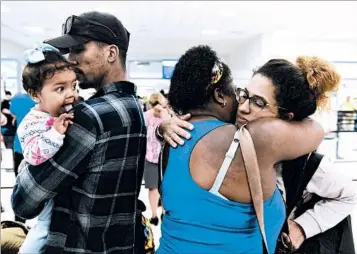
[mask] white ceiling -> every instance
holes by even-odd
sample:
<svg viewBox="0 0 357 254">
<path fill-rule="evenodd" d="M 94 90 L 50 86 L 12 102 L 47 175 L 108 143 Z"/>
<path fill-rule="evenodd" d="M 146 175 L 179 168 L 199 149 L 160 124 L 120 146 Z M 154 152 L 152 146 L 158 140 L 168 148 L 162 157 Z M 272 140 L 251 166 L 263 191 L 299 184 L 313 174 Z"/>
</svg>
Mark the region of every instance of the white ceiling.
<svg viewBox="0 0 357 254">
<path fill-rule="evenodd" d="M 61 26 L 67 16 L 93 10 L 109 12 L 116 15 L 123 23 L 131 33 L 131 42 L 129 53 L 129 59 L 139 59 L 161 57 L 176 57 L 182 53 L 191 46 L 203 43 L 212 45 L 221 55 L 229 54 L 240 44 L 261 33 L 269 33 L 277 31 L 291 31 L 315 39 L 339 39 L 356 40 L 357 14 L 356 16 L 357 2 L 353 1 L 298 1 L 284 2 L 252 1 L 248 2 L 240 1 L 212 1 L 208 2 L 200 1 L 121 1 L 115 2 L 89 1 L 1 1 L 1 37 L 26 47 L 31 47 L 44 40 L 61 34 Z"/>
</svg>

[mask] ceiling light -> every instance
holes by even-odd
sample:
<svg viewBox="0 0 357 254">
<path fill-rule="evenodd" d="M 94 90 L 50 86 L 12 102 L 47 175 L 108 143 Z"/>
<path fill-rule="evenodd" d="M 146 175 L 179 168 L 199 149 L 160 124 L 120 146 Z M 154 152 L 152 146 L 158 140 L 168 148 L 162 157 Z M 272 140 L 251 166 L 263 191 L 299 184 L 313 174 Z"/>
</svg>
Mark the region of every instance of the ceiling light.
<svg viewBox="0 0 357 254">
<path fill-rule="evenodd" d="M 214 35 L 218 34 L 218 30 L 212 29 L 204 29 L 206 30 L 202 30 L 201 33 L 203 35 Z"/>
<path fill-rule="evenodd" d="M 222 17 L 223 16 L 226 17 L 235 17 L 237 15 L 237 11 L 235 10 L 227 9 L 221 12 Z"/>
<path fill-rule="evenodd" d="M 237 36 L 242 36 L 246 35 L 246 32 L 244 31 L 236 30 L 232 30 L 228 32 L 230 33 Z"/>
<path fill-rule="evenodd" d="M 164 60 L 163 62 L 162 60 L 162 65 L 166 66 L 170 66 L 174 67 L 177 63 L 177 60 Z"/>
<path fill-rule="evenodd" d="M 44 29 L 40 27 L 36 26 L 25 26 L 24 29 L 32 33 L 44 33 Z"/>
<path fill-rule="evenodd" d="M 1 6 L 1 13 L 6 13 L 10 12 L 10 9 L 4 5 L 2 3 Z"/>
</svg>

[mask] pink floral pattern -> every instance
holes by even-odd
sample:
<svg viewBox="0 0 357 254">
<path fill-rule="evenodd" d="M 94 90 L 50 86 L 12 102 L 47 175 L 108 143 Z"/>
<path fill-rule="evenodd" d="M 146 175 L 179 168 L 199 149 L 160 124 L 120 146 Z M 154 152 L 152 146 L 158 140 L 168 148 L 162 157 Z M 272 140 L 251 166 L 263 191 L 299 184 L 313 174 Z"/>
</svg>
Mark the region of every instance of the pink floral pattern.
<svg viewBox="0 0 357 254">
<path fill-rule="evenodd" d="M 54 123 L 55 118 L 46 113 L 33 109 L 25 116 L 25 117 L 19 126 L 17 132 L 22 148 L 25 161 L 33 165 L 38 165 L 44 162 L 53 157 L 55 153 L 59 150 L 63 143 L 64 135 L 60 134 L 52 127 Z"/>
<path fill-rule="evenodd" d="M 46 125 L 47 129 L 49 129 L 53 126 L 55 119 L 54 117 L 51 117 L 47 120 Z"/>
</svg>

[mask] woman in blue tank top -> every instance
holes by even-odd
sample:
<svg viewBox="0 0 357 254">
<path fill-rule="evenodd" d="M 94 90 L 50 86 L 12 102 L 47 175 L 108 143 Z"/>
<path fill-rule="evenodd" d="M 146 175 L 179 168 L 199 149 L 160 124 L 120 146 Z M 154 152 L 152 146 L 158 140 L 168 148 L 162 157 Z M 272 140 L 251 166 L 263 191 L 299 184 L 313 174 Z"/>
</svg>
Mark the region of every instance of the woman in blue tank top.
<svg viewBox="0 0 357 254">
<path fill-rule="evenodd" d="M 182 113 L 191 113 L 194 129 L 191 133 L 192 138 L 183 145 L 175 149 L 166 147 L 164 152 L 166 160 L 164 167 L 166 168 L 161 188 L 163 205 L 166 212 L 162 223 L 162 236 L 158 253 L 263 253 L 262 237 L 258 227 L 256 215 L 252 204 L 240 149 L 227 153 L 237 128 L 230 123 L 234 123 L 238 106 L 232 83 L 232 78 L 229 68 L 218 59 L 215 52 L 207 46 L 192 47 L 179 59 L 172 77 L 168 100 L 174 111 Z M 276 177 L 273 165 L 282 160 L 292 159 L 314 150 L 322 140 L 323 134 L 321 126 L 311 120 L 295 124 L 276 119 L 263 119 L 248 125 L 257 153 L 261 174 L 264 198 L 264 220 L 269 254 L 274 252 L 278 236 L 285 218 L 285 207 L 281 196 L 276 187 Z M 223 161 L 227 157 L 232 159 L 228 167 Z M 312 138 L 307 141 L 303 139 L 304 135 L 308 135 Z M 295 132 L 295 137 L 291 137 L 290 132 Z M 295 149 L 289 149 L 293 144 Z M 237 144 L 240 140 L 234 140 Z"/>
</svg>

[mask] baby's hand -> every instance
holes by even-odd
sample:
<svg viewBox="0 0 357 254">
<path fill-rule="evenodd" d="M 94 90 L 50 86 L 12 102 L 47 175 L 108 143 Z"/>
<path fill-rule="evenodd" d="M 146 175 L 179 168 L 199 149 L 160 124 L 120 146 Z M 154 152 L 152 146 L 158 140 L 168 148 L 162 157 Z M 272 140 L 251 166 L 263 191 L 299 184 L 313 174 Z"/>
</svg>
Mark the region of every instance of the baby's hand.
<svg viewBox="0 0 357 254">
<path fill-rule="evenodd" d="M 53 124 L 53 126 L 60 134 L 64 134 L 66 131 L 69 125 L 74 123 L 70 120 L 74 118 L 74 117 L 73 113 L 67 114 L 66 112 L 65 114 L 61 114 L 58 118 L 56 118 Z"/>
</svg>

